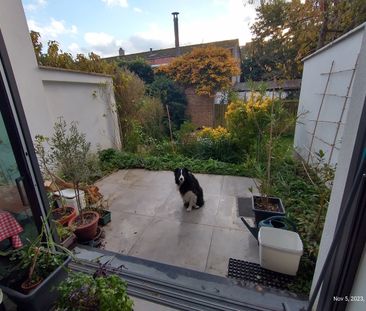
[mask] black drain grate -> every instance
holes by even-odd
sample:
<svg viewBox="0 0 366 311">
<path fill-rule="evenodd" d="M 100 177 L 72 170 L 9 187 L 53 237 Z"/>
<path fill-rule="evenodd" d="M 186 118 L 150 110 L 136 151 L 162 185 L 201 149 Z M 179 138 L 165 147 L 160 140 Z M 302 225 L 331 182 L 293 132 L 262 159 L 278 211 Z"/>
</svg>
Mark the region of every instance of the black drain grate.
<svg viewBox="0 0 366 311">
<path fill-rule="evenodd" d="M 254 217 L 254 213 L 252 209 L 252 198 L 244 197 L 237 197 L 238 213 L 239 216 L 246 217 Z"/>
<path fill-rule="evenodd" d="M 271 271 L 263 268 L 258 264 L 236 259 L 230 258 L 228 266 L 228 277 L 248 281 L 268 287 L 279 288 L 277 289 L 288 290 L 290 285 L 295 281 L 295 277 Z"/>
</svg>

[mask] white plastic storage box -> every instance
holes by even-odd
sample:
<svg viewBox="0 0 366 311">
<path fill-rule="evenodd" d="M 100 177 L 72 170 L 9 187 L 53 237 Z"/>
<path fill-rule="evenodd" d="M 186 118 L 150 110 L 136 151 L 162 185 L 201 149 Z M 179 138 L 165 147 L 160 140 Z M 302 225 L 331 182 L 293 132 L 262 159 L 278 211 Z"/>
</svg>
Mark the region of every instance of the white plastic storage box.
<svg viewBox="0 0 366 311">
<path fill-rule="evenodd" d="M 78 211 L 77 199 L 75 193 L 74 189 L 64 189 L 59 192 L 58 191 L 54 192 L 55 197 L 57 198 L 58 206 L 60 207 L 62 206 L 60 200 L 60 193 L 61 195 L 61 196 L 64 201 L 64 205 L 67 206 L 73 207 Z M 83 208 L 85 208 L 86 204 L 85 203 L 85 196 L 84 191 L 80 190 L 79 189 L 79 194 L 81 206 Z"/>
<path fill-rule="evenodd" d="M 303 245 L 299 236 L 296 232 L 270 227 L 261 227 L 258 235 L 260 264 L 263 268 L 274 271 L 290 275 L 296 275 L 301 257 L 303 253 Z"/>
</svg>

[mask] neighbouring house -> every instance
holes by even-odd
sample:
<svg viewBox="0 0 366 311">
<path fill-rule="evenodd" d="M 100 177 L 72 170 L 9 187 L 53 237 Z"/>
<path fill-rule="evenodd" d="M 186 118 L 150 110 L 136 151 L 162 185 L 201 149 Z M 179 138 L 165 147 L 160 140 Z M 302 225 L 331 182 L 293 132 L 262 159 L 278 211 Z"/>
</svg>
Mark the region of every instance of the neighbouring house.
<svg viewBox="0 0 366 311">
<path fill-rule="evenodd" d="M 138 59 L 142 59 L 147 61 L 152 67 L 156 67 L 167 64 L 175 58 L 180 55 L 190 53 L 193 49 L 212 45 L 223 48 L 228 49 L 233 57 L 239 61 L 240 61 L 240 48 L 238 39 L 234 39 L 232 40 L 228 40 L 189 45 L 170 48 L 154 50 L 151 47 L 149 51 L 129 54 L 125 54 L 121 47 L 119 51 L 119 55 L 111 57 L 105 58 L 107 60 L 113 60 L 120 61 L 118 60 L 132 61 Z M 236 81 L 234 82 L 239 82 L 240 75 L 238 76 Z"/>
<path fill-rule="evenodd" d="M 190 52 L 195 48 L 212 45 L 224 48 L 230 50 L 231 55 L 240 62 L 240 50 L 238 38 L 233 40 L 229 40 L 184 46 L 178 47 L 180 53 L 177 53 L 177 47 L 157 50 L 150 49 L 150 51 L 106 58 L 108 60 L 125 60 L 129 61 L 139 59 L 145 59 L 152 67 L 156 67 L 167 64 L 173 60 L 178 55 L 186 54 Z M 186 113 L 190 118 L 193 124 L 197 126 L 214 126 L 218 109 L 215 109 L 215 104 L 219 104 L 221 96 L 219 92 L 215 97 L 201 96 L 197 95 L 192 89 L 186 89 L 187 105 Z M 240 80 L 240 76 L 234 76 L 232 80 L 233 85 L 237 84 Z"/>
<path fill-rule="evenodd" d="M 175 12 L 173 13 L 174 19 L 175 45 L 176 47 L 156 50 L 150 49 L 149 51 L 137 53 L 129 54 L 126 55 L 122 47 L 119 50 L 119 55 L 111 57 L 105 58 L 106 60 L 115 61 L 132 61 L 138 59 L 143 59 L 153 67 L 158 67 L 169 63 L 178 56 L 189 53 L 196 48 L 208 46 L 215 46 L 228 49 L 233 57 L 240 63 L 240 48 L 238 39 L 220 41 L 198 44 L 182 46 L 179 45 L 178 20 L 177 16 L 179 13 Z M 216 124 L 215 120 L 217 119 L 215 105 L 223 102 L 220 100 L 222 96 L 219 92 L 215 97 L 199 96 L 191 89 L 186 89 L 187 105 L 186 113 L 190 118 L 193 124 L 197 126 L 213 126 Z M 240 82 L 240 75 L 232 77 L 232 84 L 234 85 Z"/>
</svg>

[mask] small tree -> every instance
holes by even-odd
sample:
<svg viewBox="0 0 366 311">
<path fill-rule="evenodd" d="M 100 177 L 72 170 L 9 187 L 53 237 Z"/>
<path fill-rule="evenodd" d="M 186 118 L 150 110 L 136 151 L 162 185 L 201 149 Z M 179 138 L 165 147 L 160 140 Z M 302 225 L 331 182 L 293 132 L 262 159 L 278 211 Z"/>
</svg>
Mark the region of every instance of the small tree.
<svg viewBox="0 0 366 311">
<path fill-rule="evenodd" d="M 59 196 L 63 214 L 66 212 L 66 207 L 65 209 L 64 201 L 61 194 L 61 190 L 58 185 L 53 170 L 55 166 L 54 159 L 53 155 L 47 150 L 44 145 L 49 143 L 49 138 L 42 135 L 35 135 L 34 147 L 43 177 L 44 179 L 48 178 L 52 181 L 52 186 L 55 186 Z"/>
<path fill-rule="evenodd" d="M 84 222 L 83 217 L 82 205 L 81 205 L 79 193 L 80 188 L 80 184 L 86 180 L 90 174 L 88 165 L 87 164 L 87 160 L 90 149 L 90 143 L 86 141 L 85 134 L 78 132 L 77 123 L 73 121 L 68 130 L 66 121 L 62 118 L 60 118 L 54 125 L 54 133 L 50 140 L 52 155 L 58 168 L 62 174 L 72 181 L 74 188 L 78 208 L 81 220 Z"/>
<path fill-rule="evenodd" d="M 123 60 L 118 62 L 118 66 L 124 69 L 128 69 L 130 71 L 134 73 L 142 80 L 147 84 L 151 84 L 154 80 L 154 72 L 151 66 L 145 60 L 141 58 L 140 58 L 135 59 L 130 61 L 127 61 Z"/>
<path fill-rule="evenodd" d="M 164 108 L 168 105 L 171 119 L 174 129 L 178 129 L 185 120 L 185 113 L 187 102 L 185 94 L 184 89 L 171 79 L 164 75 L 157 75 L 153 83 L 149 85 L 147 90 L 149 95 L 155 97 L 159 98 L 164 107 Z M 168 133 L 168 121 L 166 117 L 164 123 L 166 131 Z"/>
<path fill-rule="evenodd" d="M 240 74 L 239 64 L 231 55 L 229 50 L 212 45 L 195 49 L 191 52 L 182 56 L 175 58 L 172 62 L 165 66 L 160 67 L 158 71 L 165 73 L 172 79 L 182 85 L 188 87 L 193 87 L 198 95 L 203 95 L 214 96 L 216 92 L 228 89 L 231 85 L 231 81 L 232 77 Z"/>
</svg>

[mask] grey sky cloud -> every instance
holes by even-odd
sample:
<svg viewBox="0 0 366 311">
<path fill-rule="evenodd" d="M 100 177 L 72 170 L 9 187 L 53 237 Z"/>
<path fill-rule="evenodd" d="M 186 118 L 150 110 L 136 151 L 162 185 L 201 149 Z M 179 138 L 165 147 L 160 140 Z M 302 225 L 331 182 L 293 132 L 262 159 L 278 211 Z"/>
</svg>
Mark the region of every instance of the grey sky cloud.
<svg viewBox="0 0 366 311">
<path fill-rule="evenodd" d="M 138 52 L 148 51 L 151 47 L 154 50 L 161 49 L 165 47 L 166 47 L 164 43 L 165 42 L 159 41 L 161 40 L 143 38 L 143 37 L 136 35 L 129 37 L 129 41 L 131 45 L 132 51 L 130 52 L 127 49 L 127 53 L 131 53 Z"/>
</svg>

